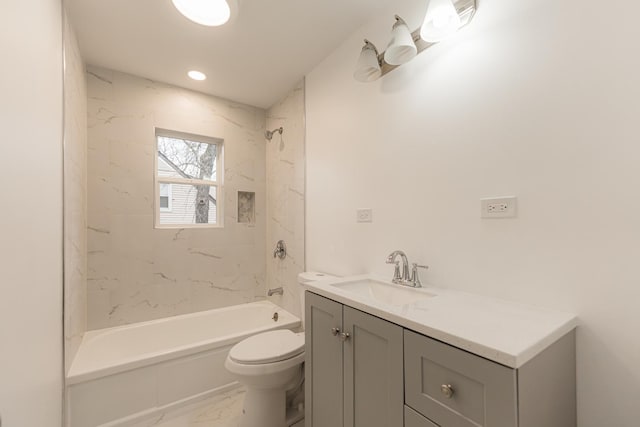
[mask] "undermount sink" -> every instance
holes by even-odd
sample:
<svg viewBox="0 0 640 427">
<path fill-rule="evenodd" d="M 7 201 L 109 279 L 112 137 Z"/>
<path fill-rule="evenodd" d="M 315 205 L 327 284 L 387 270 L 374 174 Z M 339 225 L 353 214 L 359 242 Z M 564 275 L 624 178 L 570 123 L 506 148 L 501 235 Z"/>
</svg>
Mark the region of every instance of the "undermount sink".
<svg viewBox="0 0 640 427">
<path fill-rule="evenodd" d="M 421 289 L 408 288 L 401 285 L 393 285 L 367 279 L 356 281 L 330 284 L 332 286 L 341 289 L 345 291 L 369 298 L 381 303 L 397 306 L 406 305 L 436 296 Z"/>
</svg>

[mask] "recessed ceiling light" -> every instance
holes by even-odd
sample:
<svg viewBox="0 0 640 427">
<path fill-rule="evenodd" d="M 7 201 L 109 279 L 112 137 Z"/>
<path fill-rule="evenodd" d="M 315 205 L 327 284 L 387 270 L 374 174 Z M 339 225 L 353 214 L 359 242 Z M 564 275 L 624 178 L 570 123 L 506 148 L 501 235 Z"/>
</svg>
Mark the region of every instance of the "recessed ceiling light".
<svg viewBox="0 0 640 427">
<path fill-rule="evenodd" d="M 191 79 L 199 81 L 202 81 L 206 79 L 206 75 L 199 71 L 193 70 L 188 72 L 188 75 Z"/>
<path fill-rule="evenodd" d="M 173 4 L 179 12 L 187 18 L 196 23 L 207 26 L 219 26 L 224 24 L 231 18 L 231 6 L 235 0 L 172 0 Z"/>
</svg>

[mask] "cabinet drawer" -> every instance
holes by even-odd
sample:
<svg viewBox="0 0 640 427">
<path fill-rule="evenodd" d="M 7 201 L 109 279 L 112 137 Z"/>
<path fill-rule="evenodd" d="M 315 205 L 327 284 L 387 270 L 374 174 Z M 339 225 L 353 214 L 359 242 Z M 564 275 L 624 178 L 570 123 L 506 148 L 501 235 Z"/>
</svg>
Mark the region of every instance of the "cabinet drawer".
<svg viewBox="0 0 640 427">
<path fill-rule="evenodd" d="M 404 406 L 404 427 L 440 427 L 430 421 L 407 406 Z"/>
<path fill-rule="evenodd" d="M 405 396 L 406 404 L 439 425 L 449 427 L 517 427 L 516 373 L 514 370 L 410 331 L 405 330 Z"/>
</svg>

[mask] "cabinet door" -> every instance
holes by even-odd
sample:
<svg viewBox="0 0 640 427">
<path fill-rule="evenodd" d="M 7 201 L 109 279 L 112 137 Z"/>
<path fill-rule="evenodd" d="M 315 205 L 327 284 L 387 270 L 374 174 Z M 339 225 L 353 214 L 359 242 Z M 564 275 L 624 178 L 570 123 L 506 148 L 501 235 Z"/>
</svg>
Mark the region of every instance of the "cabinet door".
<svg viewBox="0 0 640 427">
<path fill-rule="evenodd" d="M 344 321 L 344 332 L 351 334 L 344 342 L 344 427 L 397 427 L 403 425 L 404 392 L 403 387 L 403 330 L 399 326 L 363 312 L 345 306 L 343 311 Z"/>
<path fill-rule="evenodd" d="M 332 331 L 333 327 L 342 331 L 342 305 L 338 303 L 306 291 L 305 306 L 306 328 L 305 334 L 306 344 L 305 383 L 306 404 L 305 417 L 306 427 L 341 427 L 343 418 L 343 358 L 342 341 Z"/>
</svg>

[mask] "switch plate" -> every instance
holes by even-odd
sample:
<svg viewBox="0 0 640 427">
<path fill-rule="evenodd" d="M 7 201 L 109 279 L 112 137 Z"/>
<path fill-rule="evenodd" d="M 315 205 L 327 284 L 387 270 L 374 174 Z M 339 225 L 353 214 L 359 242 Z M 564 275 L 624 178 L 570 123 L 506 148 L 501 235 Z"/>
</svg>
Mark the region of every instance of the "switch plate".
<svg viewBox="0 0 640 427">
<path fill-rule="evenodd" d="M 358 223 L 371 223 L 372 221 L 372 209 L 370 208 L 362 208 L 356 210 L 356 219 Z"/>
<path fill-rule="evenodd" d="M 506 196 L 502 197 L 481 199 L 481 218 L 516 218 L 516 212 L 517 198 L 514 196 Z"/>
</svg>

